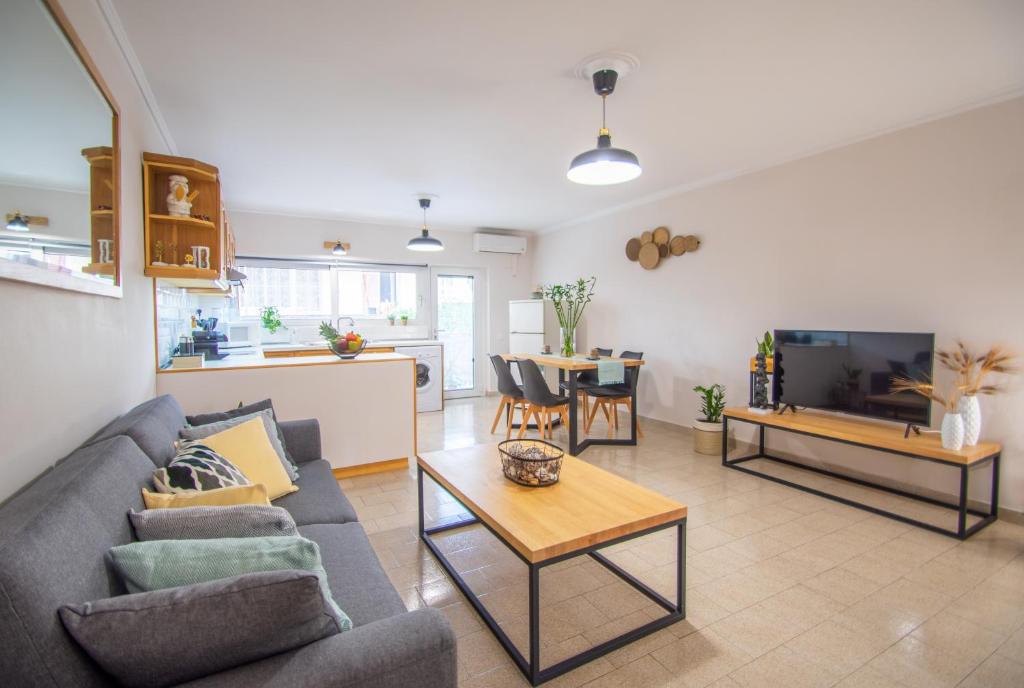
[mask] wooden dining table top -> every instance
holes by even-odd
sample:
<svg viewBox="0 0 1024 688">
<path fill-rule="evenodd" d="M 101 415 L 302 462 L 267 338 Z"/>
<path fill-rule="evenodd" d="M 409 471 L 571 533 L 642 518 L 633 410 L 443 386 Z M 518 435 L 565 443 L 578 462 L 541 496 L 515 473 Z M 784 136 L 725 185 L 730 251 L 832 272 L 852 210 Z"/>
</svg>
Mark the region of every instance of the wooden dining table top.
<svg viewBox="0 0 1024 688">
<path fill-rule="evenodd" d="M 548 366 L 569 371 L 593 370 L 597 368 L 597 361 L 586 360 L 582 358 L 568 358 L 554 353 L 550 354 L 511 353 L 501 355 L 507 361 L 512 361 L 518 359 L 529 359 L 542 366 Z M 605 356 L 601 356 L 599 360 L 621 362 L 626 367 L 637 367 L 646 364 L 642 359 L 628 359 Z"/>
</svg>

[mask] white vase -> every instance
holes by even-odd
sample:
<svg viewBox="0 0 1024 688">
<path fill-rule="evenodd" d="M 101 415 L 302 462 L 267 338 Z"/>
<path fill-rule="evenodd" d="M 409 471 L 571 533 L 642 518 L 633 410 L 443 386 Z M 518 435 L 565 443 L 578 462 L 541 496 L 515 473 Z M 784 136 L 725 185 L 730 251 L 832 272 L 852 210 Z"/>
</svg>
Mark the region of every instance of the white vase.
<svg viewBox="0 0 1024 688">
<path fill-rule="evenodd" d="M 960 450 L 964 444 L 964 426 L 963 419 L 959 413 L 951 412 L 947 412 L 943 418 L 941 428 L 941 439 L 943 448 L 951 450 Z"/>
<path fill-rule="evenodd" d="M 976 445 L 979 441 L 982 421 L 979 401 L 975 395 L 961 397 L 958 403 L 958 414 L 963 418 L 964 434 L 964 446 L 970 446 Z"/>
</svg>

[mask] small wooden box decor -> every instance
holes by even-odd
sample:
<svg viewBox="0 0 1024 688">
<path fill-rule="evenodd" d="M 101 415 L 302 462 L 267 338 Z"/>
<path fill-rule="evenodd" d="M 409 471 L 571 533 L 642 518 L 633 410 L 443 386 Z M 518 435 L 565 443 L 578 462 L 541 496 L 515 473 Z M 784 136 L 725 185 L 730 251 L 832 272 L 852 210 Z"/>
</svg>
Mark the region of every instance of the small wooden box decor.
<svg viewBox="0 0 1024 688">
<path fill-rule="evenodd" d="M 700 245 L 700 240 L 694 235 L 679 235 L 672 237 L 668 228 L 663 225 L 651 231 L 644 231 L 640 237 L 635 237 L 628 240 L 625 248 L 626 256 L 630 261 L 637 262 L 645 269 L 650 270 L 656 268 L 662 260 L 672 256 L 678 256 L 696 251 Z"/>
</svg>

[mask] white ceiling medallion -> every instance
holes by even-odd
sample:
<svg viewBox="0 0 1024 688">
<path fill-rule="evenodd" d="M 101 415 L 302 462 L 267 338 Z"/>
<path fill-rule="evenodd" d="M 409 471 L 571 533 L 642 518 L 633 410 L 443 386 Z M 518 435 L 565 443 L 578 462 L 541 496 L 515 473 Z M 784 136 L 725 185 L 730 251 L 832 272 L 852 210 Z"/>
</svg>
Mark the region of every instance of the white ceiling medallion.
<svg viewBox="0 0 1024 688">
<path fill-rule="evenodd" d="M 587 185 L 609 185 L 623 183 L 637 178 L 642 172 L 637 156 L 629 150 L 612 147 L 610 133 L 606 125 L 606 98 L 614 92 L 618 80 L 638 68 L 638 62 L 635 57 L 626 53 L 605 53 L 592 56 L 577 65 L 574 71 L 579 77 L 591 79 L 595 93 L 602 98 L 602 122 L 597 141 L 597 147 L 573 158 L 566 176 L 572 182 Z"/>
</svg>

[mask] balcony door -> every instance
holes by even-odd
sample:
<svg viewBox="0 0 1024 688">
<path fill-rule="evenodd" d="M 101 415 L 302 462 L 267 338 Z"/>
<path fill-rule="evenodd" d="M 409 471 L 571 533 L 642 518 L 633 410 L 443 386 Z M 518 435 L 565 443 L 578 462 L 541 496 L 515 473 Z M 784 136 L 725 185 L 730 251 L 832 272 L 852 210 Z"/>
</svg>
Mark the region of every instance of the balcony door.
<svg viewBox="0 0 1024 688">
<path fill-rule="evenodd" d="M 483 348 L 485 325 L 483 275 L 482 270 L 454 268 L 432 268 L 433 311 L 435 336 L 444 344 L 444 398 L 455 398 L 481 396 L 485 393 L 486 378 L 484 366 L 485 357 Z"/>
</svg>

